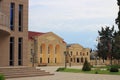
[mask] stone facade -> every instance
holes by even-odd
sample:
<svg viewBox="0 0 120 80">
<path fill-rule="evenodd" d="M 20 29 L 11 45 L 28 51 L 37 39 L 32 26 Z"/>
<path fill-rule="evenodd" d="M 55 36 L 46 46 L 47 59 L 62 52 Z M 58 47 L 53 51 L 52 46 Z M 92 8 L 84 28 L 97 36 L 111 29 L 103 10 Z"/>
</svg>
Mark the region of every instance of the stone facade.
<svg viewBox="0 0 120 80">
<path fill-rule="evenodd" d="M 77 44 L 68 44 L 67 47 L 67 63 L 69 63 L 71 65 L 79 65 L 84 63 L 85 62 L 85 58 L 89 63 L 90 61 L 90 49 L 88 48 L 83 48 L 81 45 Z"/>
<path fill-rule="evenodd" d="M 26 66 L 28 62 L 27 58 L 28 48 L 27 50 L 28 34 L 28 0 L 0 0 L 0 66 Z"/>
<path fill-rule="evenodd" d="M 35 32 L 29 31 L 29 65 L 31 66 L 33 65 L 38 66 L 42 65 L 40 66 L 45 65 L 63 65 L 64 63 L 64 51 L 66 51 L 66 44 L 61 37 L 60 37 L 52 32 L 45 33 Z"/>
</svg>

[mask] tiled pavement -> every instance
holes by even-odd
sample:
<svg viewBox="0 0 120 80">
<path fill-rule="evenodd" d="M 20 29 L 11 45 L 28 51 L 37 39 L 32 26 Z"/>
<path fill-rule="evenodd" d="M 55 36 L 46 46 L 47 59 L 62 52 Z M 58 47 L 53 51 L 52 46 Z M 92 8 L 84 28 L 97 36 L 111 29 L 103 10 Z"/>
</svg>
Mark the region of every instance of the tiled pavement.
<svg viewBox="0 0 120 80">
<path fill-rule="evenodd" d="M 58 72 L 53 72 L 59 67 L 41 67 L 41 68 L 51 72 L 52 73 L 56 74 L 51 76 L 47 76 L 33 77 L 20 78 L 6 79 L 8 80 L 120 80 L 120 75 L 107 75 L 93 74 L 88 74 L 76 73 L 72 73 Z M 79 68 L 79 66 L 74 66 L 74 68 Z"/>
</svg>

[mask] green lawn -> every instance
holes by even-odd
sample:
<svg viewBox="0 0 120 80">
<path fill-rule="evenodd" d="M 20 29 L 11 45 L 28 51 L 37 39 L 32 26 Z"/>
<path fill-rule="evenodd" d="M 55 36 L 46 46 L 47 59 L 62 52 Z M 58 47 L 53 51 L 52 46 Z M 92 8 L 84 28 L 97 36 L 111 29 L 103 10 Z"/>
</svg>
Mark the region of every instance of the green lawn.
<svg viewBox="0 0 120 80">
<path fill-rule="evenodd" d="M 61 72 L 67 72 L 78 73 L 82 73 L 95 74 L 105 74 L 116 75 L 120 75 L 120 71 L 118 72 L 111 72 L 108 70 L 102 70 L 98 69 L 89 71 L 83 71 L 79 69 L 74 69 L 68 68 L 64 69 L 64 67 L 62 70 L 62 68 L 58 71 Z"/>
</svg>

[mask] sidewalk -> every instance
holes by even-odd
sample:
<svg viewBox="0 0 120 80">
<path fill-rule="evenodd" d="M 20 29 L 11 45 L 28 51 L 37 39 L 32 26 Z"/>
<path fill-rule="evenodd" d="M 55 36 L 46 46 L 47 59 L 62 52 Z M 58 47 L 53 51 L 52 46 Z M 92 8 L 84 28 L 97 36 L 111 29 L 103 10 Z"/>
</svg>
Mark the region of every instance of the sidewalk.
<svg viewBox="0 0 120 80">
<path fill-rule="evenodd" d="M 20 78 L 6 79 L 9 80 L 120 80 L 120 75 L 107 75 L 93 74 L 89 74 L 77 73 L 73 73 L 59 72 L 55 72 L 58 67 L 54 66 L 50 66 L 48 67 L 39 67 L 42 69 L 47 71 L 51 71 L 49 72 L 56 74 L 54 75 L 50 76 L 46 76 L 32 77 Z M 75 67 L 73 68 L 78 68 L 81 66 L 73 66 L 72 68 Z"/>
</svg>

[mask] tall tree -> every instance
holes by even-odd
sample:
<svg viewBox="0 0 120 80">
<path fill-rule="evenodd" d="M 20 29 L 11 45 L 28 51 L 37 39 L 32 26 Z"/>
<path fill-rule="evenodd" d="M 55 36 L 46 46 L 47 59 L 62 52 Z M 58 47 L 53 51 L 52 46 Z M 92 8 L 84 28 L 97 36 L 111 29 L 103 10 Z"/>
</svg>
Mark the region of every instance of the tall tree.
<svg viewBox="0 0 120 80">
<path fill-rule="evenodd" d="M 114 36 L 113 49 L 114 56 L 113 54 L 114 59 L 117 59 L 118 61 L 118 65 L 120 62 L 120 37 L 117 31 L 116 33 L 115 31 Z"/>
<path fill-rule="evenodd" d="M 110 28 L 106 26 L 106 28 L 104 28 L 102 27 L 102 30 L 101 31 L 98 31 L 99 34 L 99 42 L 97 46 L 97 49 L 98 49 L 98 55 L 100 57 L 103 59 L 103 63 L 105 59 L 107 59 L 108 56 L 111 59 L 111 62 L 112 62 L 112 47 L 113 45 L 112 45 L 112 42 L 113 42 L 113 32 L 114 32 L 114 26 L 111 29 Z M 111 63 L 112 64 L 112 63 Z"/>
<path fill-rule="evenodd" d="M 120 35 L 120 0 L 117 0 L 117 3 L 119 7 L 118 16 L 115 21 L 118 26 L 119 32 Z"/>
<path fill-rule="evenodd" d="M 115 21 L 118 26 L 118 30 L 119 28 L 118 32 L 115 32 L 114 35 L 114 43 L 113 46 L 114 44 L 113 49 L 114 54 L 113 57 L 118 60 L 118 63 L 120 63 L 119 61 L 120 59 L 120 0 L 117 0 L 117 3 L 119 7 L 118 16 Z"/>
</svg>

